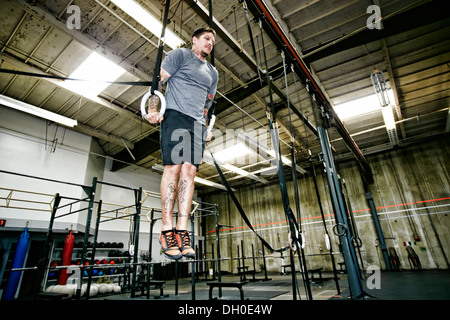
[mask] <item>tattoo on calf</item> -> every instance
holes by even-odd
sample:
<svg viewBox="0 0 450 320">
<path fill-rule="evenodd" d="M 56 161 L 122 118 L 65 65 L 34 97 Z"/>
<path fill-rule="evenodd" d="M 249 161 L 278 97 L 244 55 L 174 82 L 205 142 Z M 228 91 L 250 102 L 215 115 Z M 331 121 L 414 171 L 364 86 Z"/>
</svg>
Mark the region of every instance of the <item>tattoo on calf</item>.
<svg viewBox="0 0 450 320">
<path fill-rule="evenodd" d="M 168 184 L 164 199 L 163 200 L 163 208 L 167 214 L 168 213 L 171 211 L 171 204 L 172 204 L 174 200 L 175 190 L 176 190 L 175 181 L 173 181 Z"/>
<path fill-rule="evenodd" d="M 187 204 L 186 206 L 187 199 L 186 197 L 188 182 L 185 178 L 184 180 L 180 180 L 178 190 L 178 197 L 179 213 L 181 217 L 183 217 L 187 215 Z"/>
</svg>

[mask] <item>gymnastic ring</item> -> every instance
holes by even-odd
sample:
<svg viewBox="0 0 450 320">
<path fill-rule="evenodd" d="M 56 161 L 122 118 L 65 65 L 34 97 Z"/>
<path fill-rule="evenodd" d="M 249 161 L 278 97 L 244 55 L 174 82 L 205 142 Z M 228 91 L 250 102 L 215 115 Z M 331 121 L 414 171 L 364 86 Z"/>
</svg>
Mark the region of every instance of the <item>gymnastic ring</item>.
<svg viewBox="0 0 450 320">
<path fill-rule="evenodd" d="M 333 226 L 333 231 L 336 236 L 345 236 L 347 233 L 347 226 L 341 223 L 339 223 Z M 343 228 L 344 229 L 342 233 L 337 233 L 338 229 L 337 229 L 339 226 Z"/>
<path fill-rule="evenodd" d="M 142 97 L 140 106 L 141 110 L 141 114 L 143 119 L 147 119 L 145 118 L 147 114 L 146 109 L 147 100 L 152 96 L 151 90 L 150 90 Z M 160 92 L 156 90 L 154 90 L 153 94 L 159 97 L 161 102 L 161 108 L 159 114 L 159 115 L 160 120 L 163 116 L 165 112 L 166 106 L 166 101 L 164 95 Z"/>
</svg>

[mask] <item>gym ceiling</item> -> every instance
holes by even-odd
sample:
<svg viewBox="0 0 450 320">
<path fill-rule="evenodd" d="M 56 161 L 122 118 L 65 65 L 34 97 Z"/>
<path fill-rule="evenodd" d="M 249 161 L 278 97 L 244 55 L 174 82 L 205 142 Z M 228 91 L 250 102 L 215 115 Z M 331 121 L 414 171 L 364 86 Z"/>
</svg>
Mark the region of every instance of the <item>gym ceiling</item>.
<svg viewBox="0 0 450 320">
<path fill-rule="evenodd" d="M 366 100 L 375 93 L 370 75 L 376 70 L 382 71 L 391 94 L 391 106 L 396 123 L 395 130 L 389 136 L 380 108 L 354 116 L 337 118 L 335 113 L 329 133 L 336 161 L 352 159 L 364 161 L 366 156 L 413 144 L 447 134 L 450 129 L 449 97 L 450 91 L 450 19 L 443 1 L 376 0 L 246 0 L 260 70 L 265 72 L 264 53 L 272 80 L 273 100 L 280 132 L 282 154 L 289 159 L 291 138 L 288 133 L 291 127 L 299 173 L 308 170 L 309 148 L 315 163 L 321 150 L 315 131 L 316 126 L 310 96 L 304 87 L 308 80 L 318 101 L 330 112 L 351 101 L 360 101 L 348 110 L 358 110 L 368 104 Z M 0 0 L 0 53 L 1 69 L 67 77 L 94 51 L 118 65 L 126 71 L 117 81 L 139 82 L 152 80 L 159 34 L 153 34 L 109 0 Z M 112 84 L 94 98 L 89 98 L 64 88 L 61 80 L 0 72 L 0 94 L 76 120 L 78 124 L 71 129 L 91 136 L 98 141 L 105 155 L 115 159 L 112 171 L 141 167 L 156 171 L 161 163 L 158 127 L 143 121 L 140 116 L 140 100 L 148 90 L 147 86 L 126 84 Z M 261 133 L 260 139 L 271 149 L 265 106 L 270 100 L 268 87 L 259 81 L 243 4 L 238 1 L 213 0 L 214 27 L 217 31 L 214 61 L 220 77 L 216 99 L 216 130 L 220 130 L 223 137 L 209 143 L 211 150 L 227 138 L 232 138 L 228 145 L 237 143 L 239 131 Z M 189 48 L 193 30 L 208 23 L 209 0 L 172 0 L 168 26 Z M 245 176 L 226 170 L 230 185 L 263 184 L 277 178 L 275 170 L 270 175 L 270 155 L 260 153 L 255 159 L 231 163 L 251 174 Z M 165 3 L 160 0 L 136 0 L 161 21 Z M 201 167 L 197 176 L 220 184 L 220 179 L 213 164 L 205 163 Z M 74 14 L 71 5 L 80 8 L 80 26 L 72 28 L 67 27 Z M 376 21 L 375 5 L 380 11 L 381 23 L 368 28 L 368 21 Z M 285 52 L 287 73 L 284 78 L 281 51 Z M 290 124 L 287 94 L 291 113 Z M 254 21 L 261 17 L 261 25 Z"/>
</svg>

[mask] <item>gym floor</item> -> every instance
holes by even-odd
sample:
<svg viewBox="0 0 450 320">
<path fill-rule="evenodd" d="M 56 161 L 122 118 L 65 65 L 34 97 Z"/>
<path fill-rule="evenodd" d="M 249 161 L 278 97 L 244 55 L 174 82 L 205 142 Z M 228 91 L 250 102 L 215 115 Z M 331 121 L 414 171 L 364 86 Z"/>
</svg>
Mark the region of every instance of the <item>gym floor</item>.
<svg viewBox="0 0 450 320">
<path fill-rule="evenodd" d="M 379 288 L 368 289 L 366 285 L 368 278 L 363 279 L 364 291 L 369 295 L 363 300 L 450 300 L 450 270 L 421 270 L 423 271 L 380 272 Z M 249 281 L 243 287 L 245 300 L 293 300 L 292 289 L 292 278 L 290 274 L 283 275 L 277 274 L 268 274 L 269 281 Z M 336 285 L 332 277 L 332 273 L 323 272 L 323 283 L 311 283 L 311 289 L 313 300 L 351 300 L 346 274 L 339 274 L 339 285 L 341 293 L 337 293 Z M 192 294 L 191 277 L 178 279 L 178 295 L 175 290 L 175 280 L 166 281 L 164 288 L 164 297 L 159 298 L 159 289 L 152 289 L 150 293 L 151 299 L 172 300 L 192 300 Z M 206 283 L 212 280 L 197 280 L 195 286 L 195 300 L 209 300 L 209 287 Z M 235 288 L 222 288 L 222 300 L 240 300 L 239 290 Z M 130 300 L 130 292 L 96 297 L 91 300 Z M 307 300 L 306 297 L 301 274 L 297 274 L 297 279 L 301 296 L 298 300 Z M 239 275 L 223 275 L 222 282 L 239 281 Z M 145 300 L 145 294 L 141 296 L 138 290 L 136 297 L 131 300 Z M 218 288 L 214 288 L 213 293 L 214 298 L 218 297 Z M 256 279 L 264 278 L 258 275 Z"/>
</svg>

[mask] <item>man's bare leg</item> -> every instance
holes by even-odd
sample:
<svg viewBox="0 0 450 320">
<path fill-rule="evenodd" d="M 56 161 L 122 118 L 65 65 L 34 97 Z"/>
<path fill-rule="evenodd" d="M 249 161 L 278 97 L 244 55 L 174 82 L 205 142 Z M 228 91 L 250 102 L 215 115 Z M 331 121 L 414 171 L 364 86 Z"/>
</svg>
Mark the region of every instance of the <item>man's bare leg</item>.
<svg viewBox="0 0 450 320">
<path fill-rule="evenodd" d="M 164 231 L 173 229 L 173 219 L 172 221 L 174 204 L 177 193 L 178 178 L 181 170 L 181 164 L 179 165 L 165 165 L 161 183 L 161 198 L 162 220 L 162 226 L 161 230 Z"/>
<path fill-rule="evenodd" d="M 180 176 L 178 184 L 177 196 L 178 204 L 178 218 L 176 228 L 178 230 L 187 230 L 187 224 L 192 202 L 194 190 L 194 179 L 196 175 L 197 169 L 195 166 L 189 163 L 184 163 L 181 168 L 180 172 Z"/>
<path fill-rule="evenodd" d="M 195 251 L 191 247 L 189 235 L 187 231 L 187 225 L 191 207 L 194 190 L 194 180 L 197 170 L 195 166 L 189 163 L 184 163 L 181 168 L 177 192 L 178 198 L 178 218 L 176 227 L 177 233 L 177 241 L 183 256 L 190 258 L 195 258 Z"/>
<path fill-rule="evenodd" d="M 178 178 L 181 169 L 181 165 L 165 165 L 164 171 L 161 182 L 161 199 L 162 219 L 162 223 L 160 241 L 164 254 L 169 258 L 176 260 L 180 259 L 182 256 L 181 252 L 179 248 L 176 236 L 173 230 L 173 224 L 172 220 L 173 216 L 173 211 L 175 199 L 177 192 L 177 186 Z"/>
</svg>

